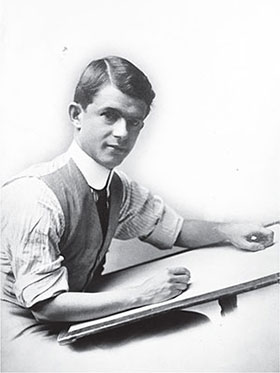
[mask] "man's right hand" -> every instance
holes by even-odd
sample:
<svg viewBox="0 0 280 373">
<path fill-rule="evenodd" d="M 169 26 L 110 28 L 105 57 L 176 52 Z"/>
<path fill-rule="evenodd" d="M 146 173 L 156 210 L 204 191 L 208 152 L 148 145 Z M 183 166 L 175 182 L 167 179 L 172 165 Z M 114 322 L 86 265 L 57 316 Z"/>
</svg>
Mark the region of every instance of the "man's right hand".
<svg viewBox="0 0 280 373">
<path fill-rule="evenodd" d="M 140 302 L 144 304 L 150 304 L 165 301 L 173 298 L 177 296 L 187 289 L 190 278 L 191 277 L 190 272 L 187 268 L 183 267 L 172 267 L 165 270 L 150 278 L 140 285 Z"/>
<path fill-rule="evenodd" d="M 189 270 L 183 267 L 173 267 L 159 272 L 159 273 L 137 286 L 129 288 L 124 287 L 119 289 L 109 291 L 88 293 L 86 292 L 63 292 L 55 297 L 36 304 L 32 308 L 32 313 L 38 321 L 43 323 L 56 321 L 71 322 L 76 322 L 90 320 L 99 318 L 138 307 L 163 301 L 173 298 L 177 296 L 187 289 L 188 283 L 190 279 L 190 274 Z"/>
</svg>

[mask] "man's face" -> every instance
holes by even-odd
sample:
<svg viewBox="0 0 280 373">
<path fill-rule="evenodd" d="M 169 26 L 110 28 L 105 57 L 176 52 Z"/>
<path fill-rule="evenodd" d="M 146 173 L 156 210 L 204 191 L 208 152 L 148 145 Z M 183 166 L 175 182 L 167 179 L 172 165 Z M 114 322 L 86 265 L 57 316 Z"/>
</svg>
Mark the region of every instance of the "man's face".
<svg viewBox="0 0 280 373">
<path fill-rule="evenodd" d="M 84 111 L 82 108 L 78 118 L 78 129 L 76 139 L 84 151 L 97 162 L 107 168 L 111 169 L 120 164 L 132 149 L 142 128 L 147 111 L 147 106 L 145 102 L 139 99 L 124 94 L 112 85 L 108 85 L 100 89 L 92 102 Z"/>
</svg>

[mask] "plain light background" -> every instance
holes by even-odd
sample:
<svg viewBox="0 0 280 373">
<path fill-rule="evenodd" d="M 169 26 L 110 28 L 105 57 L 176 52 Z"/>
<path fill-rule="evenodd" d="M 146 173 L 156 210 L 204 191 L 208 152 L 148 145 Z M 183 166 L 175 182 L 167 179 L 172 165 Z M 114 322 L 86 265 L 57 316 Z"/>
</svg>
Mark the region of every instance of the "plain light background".
<svg viewBox="0 0 280 373">
<path fill-rule="evenodd" d="M 279 179 L 280 57 L 279 39 L 280 33 L 280 2 L 265 0 L 220 1 L 154 0 L 109 0 L 105 1 L 89 0 L 38 0 L 2 0 L 1 35 L 1 182 L 32 163 L 49 159 L 65 150 L 71 141 L 72 131 L 67 114 L 67 105 L 72 99 L 75 85 L 84 67 L 93 59 L 108 55 L 120 55 L 132 61 L 148 75 L 157 94 L 151 114 L 134 150 L 121 167 L 130 176 L 163 197 L 171 205 L 188 217 L 225 221 L 232 220 L 254 220 L 265 222 L 279 219 Z M 127 255 L 128 244 L 115 243 L 119 255 L 113 255 L 109 266 L 114 267 L 141 260 L 157 254 L 145 246 L 139 255 L 133 247 Z"/>
</svg>

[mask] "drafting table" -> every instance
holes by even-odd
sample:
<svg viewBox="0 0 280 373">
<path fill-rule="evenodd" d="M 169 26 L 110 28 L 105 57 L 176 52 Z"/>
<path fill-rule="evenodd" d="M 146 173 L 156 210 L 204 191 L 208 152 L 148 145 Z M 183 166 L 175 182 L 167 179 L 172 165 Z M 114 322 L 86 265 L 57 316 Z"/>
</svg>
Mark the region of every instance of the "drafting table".
<svg viewBox="0 0 280 373">
<path fill-rule="evenodd" d="M 19 367 L 21 371 L 41 371 L 43 365 L 45 371 L 89 372 L 102 371 L 119 371 L 123 372 L 144 371 L 156 372 L 161 371 L 178 372 L 210 371 L 219 372 L 268 372 L 279 371 L 279 288 L 276 283 L 227 298 L 223 317 L 217 299 L 181 310 L 175 310 L 159 315 L 78 339 L 75 343 L 63 345 L 57 343 L 57 335 L 43 334 L 28 338 L 28 343 L 14 346 L 14 353 L 10 368 Z M 198 292 L 202 294 L 261 278 L 276 279 L 274 274 L 279 272 L 279 244 L 278 243 L 261 252 L 253 253 L 239 250 L 231 246 L 220 246 L 199 249 L 178 254 L 106 275 L 101 282 L 96 286 L 96 290 L 102 290 L 140 283 L 161 268 L 180 264 L 189 268 L 192 274 L 192 283 L 187 292 L 172 301 L 179 302 L 184 297 L 196 296 Z M 278 225 L 275 229 L 277 242 L 279 239 L 279 230 Z"/>
<path fill-rule="evenodd" d="M 96 320 L 77 324 L 70 327 L 67 333 L 61 333 L 58 339 L 60 343 L 70 343 L 79 338 L 133 322 L 137 321 L 172 310 L 203 304 L 214 300 L 225 299 L 226 296 L 238 294 L 274 284 L 279 282 L 279 256 L 276 244 L 272 247 L 255 253 L 224 246 L 202 249 L 183 253 L 125 270 L 105 276 L 102 282 L 96 287 L 95 291 L 104 291 L 111 289 L 140 284 L 162 269 L 174 266 L 186 266 L 191 270 L 192 278 L 189 289 L 177 297 L 167 301 L 130 310 Z"/>
<path fill-rule="evenodd" d="M 61 347 L 82 352 L 85 348 L 85 362 L 89 357 L 89 351 L 100 353 L 100 345 L 103 355 L 110 352 L 110 364 L 118 370 L 148 370 L 191 371 L 195 370 L 214 371 L 277 371 L 279 367 L 279 289 L 276 283 L 279 278 L 279 244 L 277 243 L 271 247 L 255 253 L 239 250 L 231 246 L 219 246 L 195 250 L 178 254 L 106 275 L 96 289 L 100 291 L 140 283 L 160 269 L 170 266 L 184 265 L 189 268 L 192 274 L 192 282 L 187 292 L 172 300 L 141 308 L 151 310 L 163 304 L 178 304 L 194 297 L 210 294 L 209 299 L 189 308 L 184 311 L 174 310 L 158 316 L 123 325 L 114 329 L 109 328 L 105 333 L 87 336 L 71 345 Z M 230 305 L 224 307 L 225 317 L 221 316 L 221 309 L 217 301 L 220 295 L 227 295 L 226 291 L 219 293 L 221 289 L 234 289 L 237 285 L 242 287 L 227 294 L 239 294 L 228 298 Z M 69 328 L 74 333 L 87 330 L 88 323 L 80 323 Z M 241 290 L 244 283 L 251 283 L 251 289 Z M 276 240 L 279 241 L 279 229 L 275 226 Z M 260 278 L 264 287 L 254 286 Z M 101 320 L 96 320 L 97 326 Z M 211 294 L 215 293 L 211 300 Z"/>
</svg>

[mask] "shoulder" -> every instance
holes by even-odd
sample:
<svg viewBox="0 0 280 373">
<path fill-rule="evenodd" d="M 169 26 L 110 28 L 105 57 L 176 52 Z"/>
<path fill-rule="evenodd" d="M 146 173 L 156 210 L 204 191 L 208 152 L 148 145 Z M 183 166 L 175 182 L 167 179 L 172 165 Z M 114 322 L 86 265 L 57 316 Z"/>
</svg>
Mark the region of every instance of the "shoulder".
<svg viewBox="0 0 280 373">
<path fill-rule="evenodd" d="M 29 205 L 32 203 L 40 201 L 48 201 L 53 202 L 55 198 L 52 191 L 42 179 L 43 176 L 50 174 L 62 168 L 70 160 L 66 152 L 50 161 L 36 164 L 31 166 L 23 171 L 12 177 L 3 184 L 1 188 L 1 199 L 2 203 L 18 203 L 22 206 L 25 205 Z"/>
<path fill-rule="evenodd" d="M 25 176 L 13 180 L 2 187 L 1 192 L 1 205 L 3 214 L 10 214 L 12 210 L 13 212 L 17 211 L 17 213 L 24 211 L 29 211 L 30 213 L 35 209 L 45 209 L 54 210 L 58 212 L 61 210 L 60 205 L 54 193 L 43 181 L 36 177 L 32 176 Z"/>
<path fill-rule="evenodd" d="M 1 226 L 4 232 L 8 233 L 11 238 L 11 233 L 16 237 L 29 232 L 36 226 L 42 233 L 47 235 L 49 231 L 49 227 L 53 227 L 57 231 L 59 235 L 63 232 L 65 225 L 65 218 L 60 204 L 52 190 L 41 180 L 35 177 L 24 177 L 15 180 L 12 182 L 4 186 L 1 191 Z"/>
<path fill-rule="evenodd" d="M 18 178 L 31 176 L 36 177 L 42 177 L 49 174 L 53 173 L 61 169 L 66 165 L 69 163 L 70 157 L 69 153 L 64 153 L 60 155 L 49 161 L 38 163 L 31 166 L 20 173 L 10 180 L 14 180 Z"/>
<path fill-rule="evenodd" d="M 122 171 L 118 170 L 115 170 L 114 174 L 118 177 L 122 185 L 124 197 L 128 194 L 130 194 L 131 190 L 133 190 L 139 186 L 139 184 L 131 179 L 129 176 Z"/>
<path fill-rule="evenodd" d="M 115 174 L 119 177 L 124 187 L 135 187 L 137 186 L 141 188 L 145 188 L 143 186 L 136 181 L 132 179 L 125 173 L 124 172 L 117 169 L 116 171 L 115 169 Z"/>
<path fill-rule="evenodd" d="M 118 177 L 119 177 L 120 180 L 124 186 L 130 184 L 131 180 L 124 172 L 117 169 L 114 171 L 114 175 Z"/>
<path fill-rule="evenodd" d="M 122 183 L 123 187 L 123 201 L 143 201 L 147 199 L 148 198 L 152 198 L 152 195 L 148 188 L 145 187 L 137 182 L 137 181 L 133 180 L 123 172 L 119 170 L 115 171 L 119 177 Z"/>
<path fill-rule="evenodd" d="M 10 205 L 15 205 L 19 208 L 23 206 L 30 206 L 39 203 L 44 203 L 49 205 L 56 204 L 55 197 L 54 193 L 52 191 L 43 181 L 36 177 L 32 176 L 26 177 L 21 177 L 14 180 L 8 183 L 2 187 L 1 194 L 1 198 L 3 206 Z"/>
</svg>

